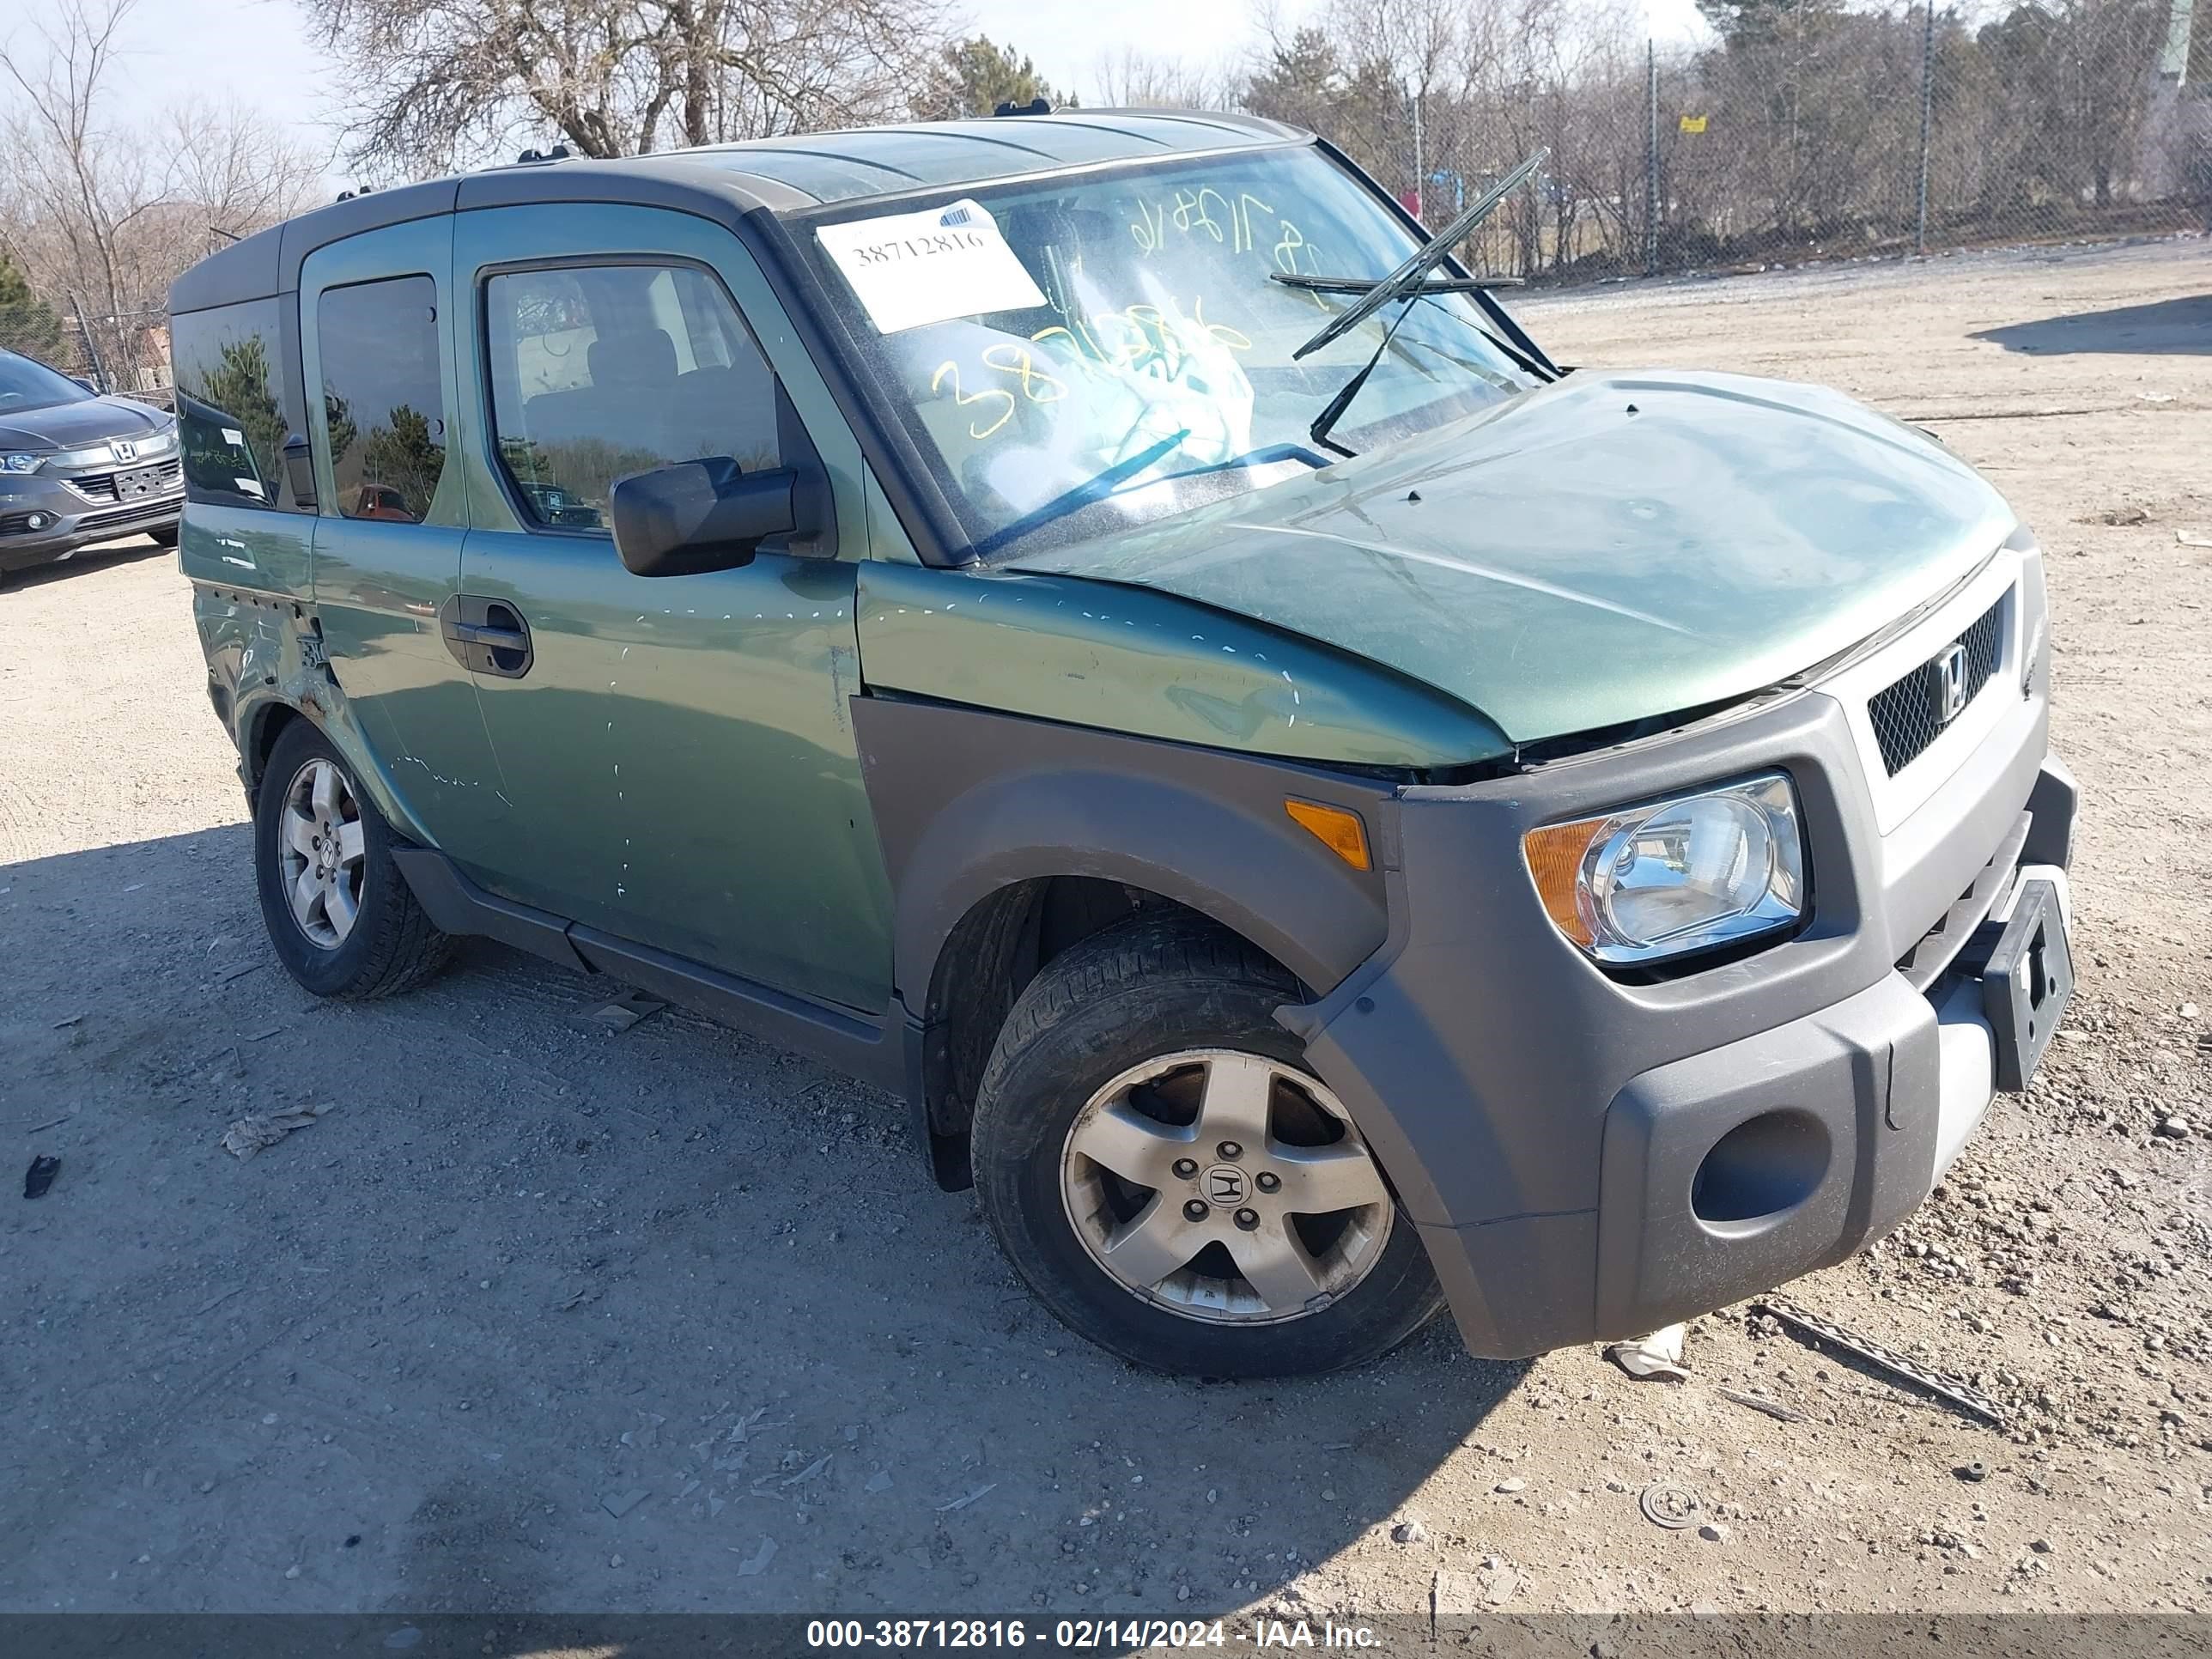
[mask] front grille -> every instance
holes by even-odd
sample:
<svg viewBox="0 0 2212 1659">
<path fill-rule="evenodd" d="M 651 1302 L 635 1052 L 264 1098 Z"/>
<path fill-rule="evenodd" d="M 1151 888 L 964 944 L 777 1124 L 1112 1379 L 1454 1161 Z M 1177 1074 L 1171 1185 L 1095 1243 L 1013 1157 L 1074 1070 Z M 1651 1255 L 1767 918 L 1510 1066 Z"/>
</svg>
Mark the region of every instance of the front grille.
<svg viewBox="0 0 2212 1659">
<path fill-rule="evenodd" d="M 162 463 L 100 473 L 76 475 L 64 480 L 91 501 L 106 504 L 123 500 L 135 500 L 166 494 L 181 486 L 182 477 L 180 459 Z"/>
<path fill-rule="evenodd" d="M 85 514 L 76 520 L 76 528 L 78 532 L 132 523 L 140 520 L 176 516 L 179 509 L 176 502 L 150 500 L 128 503 L 118 508 Z"/>
<path fill-rule="evenodd" d="M 1911 671 L 1869 701 L 1869 718 L 1887 771 L 1893 777 L 1928 748 L 1944 729 L 1942 678 L 1937 665 L 1939 656 Z M 2004 603 L 2002 598 L 1953 642 L 1964 649 L 1963 681 L 1966 703 L 1971 703 L 1998 670 L 2002 651 L 2002 615 Z"/>
</svg>

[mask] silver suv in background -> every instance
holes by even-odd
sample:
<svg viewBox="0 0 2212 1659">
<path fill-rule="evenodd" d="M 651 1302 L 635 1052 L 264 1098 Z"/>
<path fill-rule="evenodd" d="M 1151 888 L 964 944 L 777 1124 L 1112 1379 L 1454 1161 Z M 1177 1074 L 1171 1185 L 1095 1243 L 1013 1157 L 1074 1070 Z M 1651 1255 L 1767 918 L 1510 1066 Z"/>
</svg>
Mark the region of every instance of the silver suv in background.
<svg viewBox="0 0 2212 1659">
<path fill-rule="evenodd" d="M 164 545 L 175 545 L 183 496 L 182 461 L 175 419 L 158 409 L 124 398 L 100 395 L 30 357 L 0 350 L 0 580 L 15 570 L 66 559 L 85 545 L 142 532 Z"/>
</svg>

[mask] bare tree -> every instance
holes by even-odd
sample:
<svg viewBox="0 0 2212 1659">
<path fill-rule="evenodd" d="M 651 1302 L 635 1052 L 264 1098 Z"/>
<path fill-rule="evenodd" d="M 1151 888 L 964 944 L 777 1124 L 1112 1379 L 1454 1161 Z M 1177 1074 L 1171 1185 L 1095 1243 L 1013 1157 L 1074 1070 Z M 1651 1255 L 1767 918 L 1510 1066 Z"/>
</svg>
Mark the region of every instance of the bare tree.
<svg viewBox="0 0 2212 1659">
<path fill-rule="evenodd" d="M 319 180 L 321 161 L 259 115 L 234 106 L 184 106 L 143 125 L 116 118 L 111 82 L 137 0 L 64 0 L 53 21 L 14 33 L 0 42 L 0 191 L 9 253 L 48 302 L 82 305 L 79 324 L 113 380 L 138 386 L 159 378 L 158 325 L 170 282 L 224 236 L 240 237 L 299 210 Z"/>
<path fill-rule="evenodd" d="M 1097 102 L 1103 107 L 1176 109 L 1221 109 L 1233 104 L 1237 89 L 1221 66 L 1165 58 L 1125 47 L 1120 53 L 1097 59 L 1092 72 L 1097 88 Z"/>
<path fill-rule="evenodd" d="M 302 5 L 356 92 L 348 137 L 363 165 L 400 171 L 444 167 L 550 137 L 584 155 L 601 158 L 901 118 L 949 39 L 939 0 L 302 0 Z"/>
<path fill-rule="evenodd" d="M 112 71 L 121 30 L 137 0 L 64 0 L 58 28 L 41 24 L 0 46 L 0 70 L 12 85 L 4 135 L 11 190 L 29 219 L 21 228 L 26 265 L 32 270 L 90 289 L 94 300 L 112 317 L 125 307 L 125 236 L 159 198 L 149 186 L 147 155 L 107 127 L 100 107 L 101 84 Z"/>
<path fill-rule="evenodd" d="M 298 212 L 319 194 L 330 156 L 310 149 L 275 128 L 264 116 L 234 100 L 219 103 L 183 102 L 167 112 L 155 125 L 156 143 L 164 158 L 163 193 L 169 203 L 183 204 L 204 218 L 205 229 L 219 241 L 236 239 Z"/>
</svg>

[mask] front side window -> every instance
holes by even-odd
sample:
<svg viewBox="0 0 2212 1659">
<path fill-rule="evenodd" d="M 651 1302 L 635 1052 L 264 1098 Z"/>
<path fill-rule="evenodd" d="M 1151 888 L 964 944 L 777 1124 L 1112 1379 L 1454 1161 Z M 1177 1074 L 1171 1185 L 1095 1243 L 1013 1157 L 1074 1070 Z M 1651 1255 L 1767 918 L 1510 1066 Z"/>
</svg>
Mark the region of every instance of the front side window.
<svg viewBox="0 0 2212 1659">
<path fill-rule="evenodd" d="M 280 362 L 279 300 L 271 298 L 176 315 L 172 320 L 172 349 L 187 499 L 210 504 L 289 509 L 293 507 L 281 463 L 283 444 L 302 427 Z"/>
<path fill-rule="evenodd" d="M 628 475 L 685 460 L 727 456 L 748 471 L 780 465 L 775 377 L 719 282 L 690 265 L 623 264 L 526 270 L 494 275 L 485 285 L 484 301 L 496 451 L 529 518 L 541 526 L 591 532 L 606 527 L 611 485 Z"/>
<path fill-rule="evenodd" d="M 984 187 L 931 207 L 812 216 L 799 231 L 874 384 L 929 465 L 969 544 L 980 552 L 1093 535 L 1310 471 L 1334 459 L 1309 438 L 1315 420 L 1397 323 L 1387 351 L 1333 434 L 1346 447 L 1362 451 L 1496 404 L 1536 383 L 1492 339 L 1495 325 L 1466 294 L 1437 294 L 1393 306 L 1302 360 L 1293 353 L 1352 297 L 1284 283 L 1279 277 L 1379 278 L 1415 251 L 1418 240 L 1356 176 L 1312 147 L 1177 160 L 1133 169 Z"/>
<path fill-rule="evenodd" d="M 413 523 L 425 520 L 445 465 L 447 414 L 442 387 L 434 283 L 428 276 L 412 276 L 325 290 L 319 299 L 317 325 L 324 404 L 337 511 L 346 518 Z"/>
</svg>

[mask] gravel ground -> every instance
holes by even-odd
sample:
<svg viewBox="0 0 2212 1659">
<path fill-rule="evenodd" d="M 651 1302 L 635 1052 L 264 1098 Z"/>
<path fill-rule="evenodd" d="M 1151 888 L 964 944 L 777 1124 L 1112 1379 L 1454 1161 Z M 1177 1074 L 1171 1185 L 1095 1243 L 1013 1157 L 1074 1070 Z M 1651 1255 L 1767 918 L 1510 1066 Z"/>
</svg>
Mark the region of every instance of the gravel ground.
<svg viewBox="0 0 2212 1659">
<path fill-rule="evenodd" d="M 1933 1202 L 1892 1241 L 1791 1289 L 1797 1299 L 1896 1348 L 1976 1377 L 2011 1415 L 1999 1432 L 1729 1310 L 1692 1328 L 1687 1382 L 1632 1382 L 1590 1349 L 1510 1364 L 1471 1360 L 1440 1326 L 1377 1366 L 1316 1382 L 1212 1387 L 1141 1376 L 1073 1340 L 1034 1305 L 994 1252 L 968 1197 L 934 1191 L 887 1099 L 674 1010 L 614 1036 L 579 1021 L 606 990 L 483 944 L 422 994 L 371 1007 L 317 1005 L 278 971 L 260 933 L 233 759 L 206 707 L 185 587 L 167 555 L 127 548 L 13 582 L 0 604 L 0 1145 L 62 1160 L 45 1199 L 0 1188 L 0 1610 L 1101 1610 L 1192 1616 L 1255 1607 L 1426 1615 L 1432 1595 L 1478 1611 L 2186 1609 L 2212 1607 L 2212 1340 L 2206 1292 L 2212 1124 L 2212 245 L 2203 241 L 1792 274 L 1532 301 L 1527 319 L 1565 362 L 1714 365 L 1831 381 L 1938 431 L 2013 495 L 2051 553 L 2060 743 L 2087 790 L 2076 884 L 2081 996 L 2033 1092 L 2001 1103 Z M 250 1162 L 218 1149 L 227 1123 L 270 1100 L 332 1109 Z M 1661 1530 L 1638 1510 L 1655 1480 L 1695 1488 L 1705 1528 Z M 1729 1400 L 1724 1388 L 1784 1404 L 1785 1422 Z"/>
</svg>

